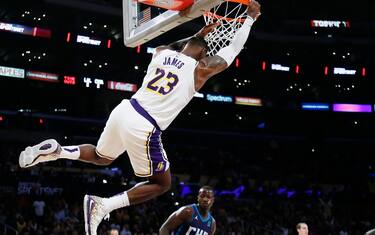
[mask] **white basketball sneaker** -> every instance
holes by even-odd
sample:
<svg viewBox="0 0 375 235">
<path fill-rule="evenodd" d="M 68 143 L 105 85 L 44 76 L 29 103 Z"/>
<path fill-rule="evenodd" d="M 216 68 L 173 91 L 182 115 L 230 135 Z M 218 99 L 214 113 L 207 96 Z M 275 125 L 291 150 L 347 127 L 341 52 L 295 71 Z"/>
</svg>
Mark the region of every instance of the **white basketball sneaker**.
<svg viewBox="0 0 375 235">
<path fill-rule="evenodd" d="M 103 202 L 104 198 L 99 197 L 90 195 L 85 195 L 83 204 L 84 210 L 85 227 L 86 235 L 97 235 L 97 228 L 103 219 L 103 218 L 108 220 L 110 211 L 106 208 Z"/>
<path fill-rule="evenodd" d="M 19 164 L 21 168 L 25 168 L 33 166 L 41 162 L 51 161 L 56 160 L 58 156 L 61 151 L 61 147 L 56 140 L 52 139 L 48 139 L 36 145 L 31 147 L 31 146 L 27 147 L 24 151 L 22 151 L 19 157 Z"/>
</svg>

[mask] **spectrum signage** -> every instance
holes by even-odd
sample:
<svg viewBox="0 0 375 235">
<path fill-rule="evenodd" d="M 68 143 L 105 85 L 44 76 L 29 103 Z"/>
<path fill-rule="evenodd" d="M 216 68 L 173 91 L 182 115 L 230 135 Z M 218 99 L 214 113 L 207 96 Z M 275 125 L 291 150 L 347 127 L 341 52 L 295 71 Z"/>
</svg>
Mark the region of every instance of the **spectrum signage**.
<svg viewBox="0 0 375 235">
<path fill-rule="evenodd" d="M 29 79 L 43 81 L 54 82 L 58 82 L 58 75 L 56 74 L 43 72 L 35 71 L 27 71 L 26 73 L 26 77 Z"/>
<path fill-rule="evenodd" d="M 19 78 L 25 78 L 25 71 L 24 69 L 20 69 L 11 67 L 0 66 L 0 76 L 10 77 Z"/>
<path fill-rule="evenodd" d="M 231 103 L 233 102 L 233 98 L 231 96 L 227 96 L 215 95 L 207 94 L 206 99 L 211 102 L 216 102 Z"/>
<path fill-rule="evenodd" d="M 112 81 L 108 81 L 107 86 L 108 89 L 122 91 L 136 92 L 137 90 L 137 85 L 135 84 L 127 83 Z"/>
</svg>

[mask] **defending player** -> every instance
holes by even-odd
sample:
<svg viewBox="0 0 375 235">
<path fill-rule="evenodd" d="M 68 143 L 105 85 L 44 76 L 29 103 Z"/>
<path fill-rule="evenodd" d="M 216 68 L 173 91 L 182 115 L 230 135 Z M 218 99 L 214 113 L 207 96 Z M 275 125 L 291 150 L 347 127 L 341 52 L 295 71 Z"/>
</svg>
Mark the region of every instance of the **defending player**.
<svg viewBox="0 0 375 235">
<path fill-rule="evenodd" d="M 204 186 L 199 190 L 198 199 L 198 204 L 193 204 L 182 207 L 170 215 L 160 229 L 160 235 L 169 235 L 173 233 L 175 235 L 211 235 L 215 234 L 216 228 L 216 223 L 214 219 L 210 213 L 210 210 L 214 202 L 214 193 L 213 189 L 209 186 Z"/>
</svg>

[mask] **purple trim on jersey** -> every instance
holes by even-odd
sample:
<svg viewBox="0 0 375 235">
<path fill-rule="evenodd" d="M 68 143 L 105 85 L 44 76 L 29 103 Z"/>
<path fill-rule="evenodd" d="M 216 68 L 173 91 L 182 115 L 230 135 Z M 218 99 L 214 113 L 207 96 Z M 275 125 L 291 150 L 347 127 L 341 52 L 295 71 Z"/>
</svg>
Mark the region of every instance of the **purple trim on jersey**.
<svg viewBox="0 0 375 235">
<path fill-rule="evenodd" d="M 140 105 L 136 99 L 132 98 L 131 100 L 130 98 L 130 102 L 133 107 L 138 113 L 149 121 L 157 130 L 161 130 L 158 125 L 154 118 Z"/>
<path fill-rule="evenodd" d="M 74 149 L 68 149 L 70 148 L 63 147 L 63 149 L 71 153 L 78 151 L 78 147 L 72 148 Z"/>
<path fill-rule="evenodd" d="M 152 168 L 153 174 L 158 173 L 162 173 L 166 171 L 168 162 L 167 163 L 167 159 L 165 159 L 163 155 L 164 153 L 163 148 L 161 144 L 161 131 L 156 129 L 155 130 L 152 134 L 149 140 L 149 153 L 152 163 Z"/>
</svg>

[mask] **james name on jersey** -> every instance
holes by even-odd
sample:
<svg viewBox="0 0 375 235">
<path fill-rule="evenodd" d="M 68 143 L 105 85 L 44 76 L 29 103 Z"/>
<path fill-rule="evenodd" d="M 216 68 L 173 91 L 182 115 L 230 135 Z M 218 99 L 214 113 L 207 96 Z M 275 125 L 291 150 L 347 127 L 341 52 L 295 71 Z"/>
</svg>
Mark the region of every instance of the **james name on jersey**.
<svg viewBox="0 0 375 235">
<path fill-rule="evenodd" d="M 166 57 L 165 58 L 165 59 L 163 63 L 163 65 L 169 65 L 174 66 L 179 69 L 181 69 L 184 65 L 184 63 L 176 58 Z"/>
</svg>

